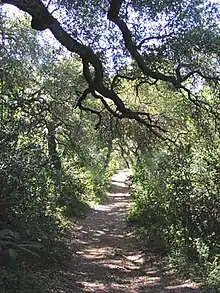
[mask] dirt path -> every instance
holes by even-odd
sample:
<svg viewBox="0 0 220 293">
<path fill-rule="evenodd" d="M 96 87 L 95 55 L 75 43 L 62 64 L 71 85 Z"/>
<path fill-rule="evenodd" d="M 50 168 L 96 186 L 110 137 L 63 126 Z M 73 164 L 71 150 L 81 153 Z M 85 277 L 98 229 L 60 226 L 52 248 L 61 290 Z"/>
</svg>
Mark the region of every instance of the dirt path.
<svg viewBox="0 0 220 293">
<path fill-rule="evenodd" d="M 70 246 L 74 248 L 72 258 L 67 260 L 63 266 L 61 263 L 59 268 L 50 273 L 49 278 L 50 287 L 49 292 L 54 293 L 85 293 L 89 292 L 102 293 L 185 293 L 201 293 L 201 291 L 191 284 L 182 284 L 175 279 L 172 283 L 170 278 L 167 277 L 162 266 L 157 263 L 156 259 L 151 253 L 147 256 L 143 252 L 141 243 L 138 242 L 126 224 L 125 217 L 131 203 L 131 198 L 129 194 L 129 190 L 125 183 L 128 174 L 126 171 L 122 171 L 113 176 L 111 187 L 108 198 L 105 203 L 91 210 L 85 219 L 81 219 L 76 222 L 70 237 Z"/>
<path fill-rule="evenodd" d="M 136 293 L 140 292 L 159 293 L 186 293 L 193 292 L 198 293 L 199 291 L 195 286 L 187 284 L 168 284 L 162 272 L 158 269 L 158 265 L 149 259 L 147 261 L 141 249 L 140 245 L 129 230 L 126 224 L 125 217 L 131 203 L 128 187 L 124 184 L 128 174 L 126 171 L 122 171 L 113 176 L 110 193 L 106 202 L 90 211 L 86 219 L 78 221 L 72 235 L 72 244 L 76 249 L 76 256 L 68 263 L 68 273 L 74 280 L 76 286 L 74 291 L 56 291 L 59 292 L 67 292 L 84 293 L 88 292 L 105 293 Z"/>
</svg>

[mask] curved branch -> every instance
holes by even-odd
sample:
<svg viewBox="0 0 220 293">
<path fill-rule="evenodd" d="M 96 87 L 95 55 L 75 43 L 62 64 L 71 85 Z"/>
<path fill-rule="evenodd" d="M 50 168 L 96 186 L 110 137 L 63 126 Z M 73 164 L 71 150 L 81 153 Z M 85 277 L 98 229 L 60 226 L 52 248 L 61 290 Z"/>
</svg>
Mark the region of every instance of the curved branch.
<svg viewBox="0 0 220 293">
<path fill-rule="evenodd" d="M 173 35 L 172 34 L 171 32 L 170 34 L 166 34 L 162 35 L 154 36 L 144 38 L 141 42 L 140 40 L 140 43 L 136 45 L 137 50 L 138 49 L 141 49 L 142 45 L 147 41 L 154 40 L 159 40 L 163 39 L 168 38 Z"/>
<path fill-rule="evenodd" d="M 119 3 L 119 1 L 121 5 L 123 1 L 113 0 L 112 0 L 110 6 L 108 14 L 108 19 L 117 25 L 120 30 L 122 33 L 125 45 L 128 50 L 144 74 L 157 80 L 160 80 L 172 83 L 175 88 L 181 88 L 181 84 L 178 79 L 174 76 L 170 75 L 165 75 L 159 72 L 155 72 L 148 67 L 147 67 L 143 57 L 137 50 L 137 46 L 133 43 L 131 31 L 129 29 L 127 25 L 119 16 L 119 9 L 120 11 Z"/>
<path fill-rule="evenodd" d="M 119 118 L 126 118 L 133 119 L 146 126 L 159 137 L 162 136 L 157 132 L 153 130 L 155 129 L 163 132 L 167 132 L 159 126 L 148 122 L 142 117 L 143 113 L 133 111 L 126 107 L 124 103 L 117 94 L 113 90 L 106 87 L 103 80 L 104 78 L 104 70 L 101 61 L 91 48 L 78 42 L 77 40 L 72 37 L 63 29 L 58 21 L 52 16 L 44 5 L 40 0 L 2 0 L 2 3 L 6 3 L 11 4 L 28 13 L 32 16 L 32 20 L 31 24 L 33 28 L 40 31 L 48 28 L 59 42 L 70 51 L 77 54 L 81 57 L 83 64 L 83 74 L 89 86 L 89 90 L 95 98 L 97 95 L 99 98 L 110 113 Z M 163 80 L 172 83 L 177 88 L 182 88 L 182 86 L 174 76 L 169 76 L 159 73 L 153 71 L 147 67 L 142 56 L 140 55 L 132 41 L 132 35 L 124 21 L 119 18 L 118 14 L 123 0 L 112 0 L 108 14 L 108 18 L 114 22 L 119 27 L 122 32 L 126 46 L 144 74 L 156 80 Z M 78 106 L 82 107 L 87 111 L 100 115 L 100 113 L 82 106 L 82 101 L 85 99 L 84 96 L 78 101 Z M 104 98 L 110 99 L 116 105 L 116 111 L 112 110 Z M 91 73 L 90 68 L 91 64 L 95 73 Z"/>
<path fill-rule="evenodd" d="M 210 76 L 206 75 L 199 70 L 198 69 L 194 69 L 194 70 L 190 67 L 193 67 L 189 64 L 184 63 L 180 63 L 175 70 L 179 80 L 182 82 L 186 81 L 189 78 L 195 74 L 197 74 L 204 79 L 208 80 L 219 81 L 220 81 L 220 78 L 216 76 Z M 190 70 L 191 71 L 184 75 L 186 76 L 182 76 L 180 71 L 181 71 L 182 67 L 183 68 L 187 69 L 186 68 Z M 183 89 L 185 88 L 183 87 L 182 87 Z"/>
<path fill-rule="evenodd" d="M 98 121 L 95 126 L 95 129 L 97 129 L 101 123 L 102 117 L 101 113 L 93 109 L 83 106 L 82 103 L 87 97 L 88 94 L 92 93 L 91 89 L 89 88 L 87 88 L 83 93 L 80 98 L 79 98 L 77 102 L 76 107 L 80 107 L 78 108 L 84 111 L 89 112 L 93 114 L 96 114 L 98 117 Z"/>
<path fill-rule="evenodd" d="M 94 92 L 92 92 L 93 96 L 101 100 L 101 101 L 105 107 L 113 116 L 118 118 L 120 119 L 124 118 L 133 119 L 144 125 L 153 132 L 156 136 L 160 138 L 165 139 L 158 131 L 165 133 L 169 132 L 168 131 L 158 125 L 152 123 L 152 119 L 150 118 L 149 113 L 143 112 L 138 112 L 132 111 L 128 109 L 127 110 L 125 113 L 118 113 L 117 110 L 115 111 L 110 107 L 103 97 L 98 95 Z M 148 118 L 149 122 L 148 122 L 143 118 L 140 115 L 149 117 Z"/>
<path fill-rule="evenodd" d="M 220 78 L 213 76 L 214 77 L 208 76 L 206 75 L 201 72 L 202 71 L 196 70 L 194 70 L 190 72 L 183 77 L 182 76 L 182 81 L 185 81 L 190 77 L 195 74 L 197 74 L 204 79 L 208 80 L 219 81 L 220 81 Z"/>
<path fill-rule="evenodd" d="M 116 74 L 113 78 L 112 82 L 111 83 L 111 90 L 113 91 L 117 81 L 119 78 L 124 79 L 130 80 L 133 81 L 137 79 L 139 77 L 129 76 L 128 76 L 120 74 Z"/>
<path fill-rule="evenodd" d="M 160 80 L 165 81 L 170 83 L 177 89 L 184 89 L 184 85 L 181 84 L 194 74 L 197 74 L 204 78 L 208 80 L 215 80 L 219 81 L 220 79 L 217 77 L 213 77 L 207 76 L 198 70 L 192 70 L 187 74 L 183 78 L 180 73 L 180 68 L 186 65 L 181 65 L 177 67 L 176 71 L 176 75 L 166 75 L 162 73 L 153 71 L 146 65 L 144 57 L 140 54 L 138 50 L 145 41 L 153 39 L 161 39 L 172 36 L 170 34 L 166 34 L 161 36 L 153 37 L 149 37 L 143 40 L 137 45 L 135 45 L 132 39 L 132 34 L 127 25 L 119 16 L 119 12 L 123 1 L 111 0 L 110 6 L 108 14 L 108 19 L 117 25 L 121 32 L 124 40 L 125 46 L 144 74 L 156 80 Z"/>
</svg>

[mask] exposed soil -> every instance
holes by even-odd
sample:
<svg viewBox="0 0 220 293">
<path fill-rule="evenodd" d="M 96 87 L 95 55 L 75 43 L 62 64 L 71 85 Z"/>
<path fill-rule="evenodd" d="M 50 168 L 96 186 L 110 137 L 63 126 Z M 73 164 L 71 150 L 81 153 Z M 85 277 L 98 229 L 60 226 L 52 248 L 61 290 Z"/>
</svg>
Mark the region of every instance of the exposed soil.
<svg viewBox="0 0 220 293">
<path fill-rule="evenodd" d="M 61 269 L 59 277 L 54 280 L 56 284 L 58 278 L 60 286 L 49 292 L 66 292 L 84 293 L 88 292 L 105 293 L 136 293 L 140 292 L 157 293 L 188 293 L 192 292 L 197 293 L 201 292 L 197 286 L 191 283 L 183 284 L 176 279 L 171 281 L 160 262 L 150 253 L 146 257 L 146 252 L 143 254 L 143 246 L 134 236 L 131 230 L 127 225 L 126 220 L 126 214 L 131 203 L 131 197 L 129 194 L 129 188 L 125 185 L 125 181 L 128 175 L 127 171 L 122 171 L 113 176 L 111 187 L 107 200 L 90 211 L 85 219 L 78 220 L 75 224 L 75 227 L 71 233 L 71 239 L 70 243 L 74 248 L 75 252 L 72 259 L 67 260 L 65 264 L 65 270 Z M 57 271 L 54 275 L 58 276 Z"/>
</svg>

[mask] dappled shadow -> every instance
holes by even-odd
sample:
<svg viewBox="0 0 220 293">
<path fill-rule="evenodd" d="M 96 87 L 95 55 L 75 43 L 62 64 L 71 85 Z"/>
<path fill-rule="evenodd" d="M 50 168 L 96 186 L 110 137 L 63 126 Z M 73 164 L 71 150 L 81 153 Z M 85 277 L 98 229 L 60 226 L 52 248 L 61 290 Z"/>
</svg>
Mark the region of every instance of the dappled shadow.
<svg viewBox="0 0 220 293">
<path fill-rule="evenodd" d="M 67 260 L 63 268 L 59 270 L 60 276 L 64 282 L 72 283 L 74 290 L 70 290 L 68 286 L 54 292 L 61 292 L 65 293 L 69 292 L 82 293 L 90 292 L 103 293 L 136 293 L 140 292 L 159 293 L 201 293 L 200 290 L 188 285 L 168 284 L 166 276 L 160 269 L 155 258 L 150 259 L 146 259 L 145 253 L 141 249 L 141 245 L 127 225 L 126 220 L 126 214 L 131 204 L 131 200 L 128 187 L 124 183 L 129 173 L 122 172 L 114 176 L 107 201 L 102 204 L 97 206 L 91 210 L 86 218 L 75 223 L 75 227 L 72 231 L 70 245 L 75 248 L 72 258 Z"/>
</svg>

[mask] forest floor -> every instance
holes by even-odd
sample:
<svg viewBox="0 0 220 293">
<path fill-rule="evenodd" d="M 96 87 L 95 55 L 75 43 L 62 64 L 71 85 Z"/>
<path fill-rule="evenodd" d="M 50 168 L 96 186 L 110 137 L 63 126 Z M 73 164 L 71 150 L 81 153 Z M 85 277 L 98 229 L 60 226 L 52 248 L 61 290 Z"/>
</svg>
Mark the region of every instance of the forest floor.
<svg viewBox="0 0 220 293">
<path fill-rule="evenodd" d="M 125 183 L 128 172 L 122 171 L 113 176 L 110 190 L 106 201 L 92 209 L 88 214 L 85 219 L 80 219 L 75 223 L 75 227 L 71 233 L 72 236 L 69 244 L 73 246 L 75 253 L 72 259 L 67 259 L 64 266 L 60 271 L 60 287 L 55 286 L 51 292 L 80 293 L 92 292 L 99 293 L 136 293 L 140 292 L 153 293 L 188 293 L 192 292 L 197 293 L 201 292 L 196 284 L 188 283 L 184 283 L 170 276 L 164 267 L 163 263 L 156 257 L 150 253 L 143 252 L 143 248 L 141 242 L 137 240 L 131 227 L 128 227 L 126 221 L 126 214 L 131 204 L 131 197 L 129 193 L 129 189 Z M 53 281 L 57 283 L 57 279 Z M 55 275 L 58 275 L 56 271 Z"/>
<path fill-rule="evenodd" d="M 43 277 L 46 281 L 47 287 L 46 291 L 52 293 L 85 293 L 89 292 L 102 293 L 177 293 L 201 293 L 202 291 L 197 285 L 189 282 L 185 283 L 174 276 L 167 270 L 161 257 L 154 255 L 151 251 L 147 252 L 140 240 L 135 237 L 133 228 L 128 226 L 126 220 L 126 215 L 132 201 L 128 187 L 125 183 L 128 175 L 128 171 L 121 171 L 113 176 L 110 190 L 106 201 L 90 210 L 85 218 L 75 221 L 68 243 L 72 251 L 72 255 L 63 262 L 41 271 L 39 275 L 39 283 Z"/>
</svg>

